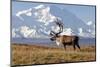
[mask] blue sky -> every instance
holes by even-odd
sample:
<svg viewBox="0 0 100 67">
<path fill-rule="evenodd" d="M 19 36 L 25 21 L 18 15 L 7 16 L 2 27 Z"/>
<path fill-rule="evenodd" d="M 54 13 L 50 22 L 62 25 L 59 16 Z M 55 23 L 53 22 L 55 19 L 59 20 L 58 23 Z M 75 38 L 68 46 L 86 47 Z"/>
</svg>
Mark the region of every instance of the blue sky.
<svg viewBox="0 0 100 67">
<path fill-rule="evenodd" d="M 49 12 L 49 17 L 47 17 L 48 15 L 46 15 L 44 14 L 45 16 L 42 17 L 41 19 L 44 19 L 42 20 L 42 25 L 44 24 L 44 25 L 49 22 L 44 20 L 48 20 L 48 19 L 51 20 L 54 15 L 55 17 L 60 17 L 62 20 L 64 24 L 64 28 L 67 28 L 69 31 L 66 32 L 66 31 L 63 32 L 68 33 L 70 31 L 71 32 L 71 30 L 73 30 L 75 34 L 81 35 L 80 36 L 86 36 L 86 35 L 89 37 L 92 36 L 92 35 L 95 36 L 95 19 L 96 17 L 95 17 L 95 6 L 86 6 L 86 5 L 72 5 L 72 4 L 34 3 L 34 2 L 20 2 L 20 1 L 12 1 L 12 14 L 14 19 L 12 19 L 13 22 L 12 22 L 12 26 L 14 28 L 18 27 L 19 28 L 20 27 L 21 28 L 21 26 L 24 26 L 25 29 L 27 29 L 27 32 L 23 32 L 22 34 L 24 34 L 28 32 L 28 34 L 27 35 L 29 35 L 29 31 L 31 33 L 32 32 L 33 33 L 33 32 L 40 31 L 40 34 L 41 32 L 43 33 L 48 31 L 49 32 L 49 30 L 47 29 L 47 27 L 49 28 L 49 27 L 51 27 L 51 26 L 48 26 L 46 27 L 46 25 L 44 29 L 44 26 L 42 26 L 43 29 L 41 30 L 41 27 L 40 28 L 35 28 L 41 25 L 40 21 L 37 21 L 37 20 L 40 20 L 40 19 L 36 19 L 36 18 L 34 18 L 35 15 L 32 15 L 32 16 L 28 16 L 24 14 L 24 15 L 21 15 L 21 17 L 16 16 L 16 14 L 18 14 L 20 12 L 24 10 L 29 10 L 30 8 L 33 8 L 39 6 L 39 5 L 44 5 L 45 6 L 45 10 L 47 10 L 47 7 L 49 7 L 51 9 L 48 11 Z M 17 31 L 17 29 L 16 30 L 15 29 L 13 29 L 14 36 L 16 34 L 16 31 L 18 32 L 20 32 L 21 30 L 20 31 Z M 22 19 L 24 19 L 24 21 L 23 21 L 20 19 L 22 17 Z M 35 27 L 32 29 L 30 27 Z M 45 21 L 45 24 L 44 23 L 43 21 Z M 50 14 L 52 17 L 50 17 Z M 33 12 L 35 14 L 35 12 Z M 30 13 L 28 13 L 30 15 Z M 16 19 L 15 17 L 17 17 Z M 22 22 L 21 24 L 20 22 Z M 25 27 L 24 25 L 26 25 Z M 46 30 L 44 30 L 46 28 Z M 45 18 L 42 18 L 45 17 Z M 23 23 L 23 22 L 25 22 Z M 27 26 L 29 26 L 27 27 Z M 50 28 L 50 29 L 52 29 Z M 35 10 L 35 9 L 34 9 Z M 38 12 L 38 11 L 37 11 Z M 47 13 L 48 14 L 48 13 Z M 19 18 L 19 19 L 18 19 Z M 36 25 L 37 25 L 37 26 Z M 35 26 L 36 26 L 36 27 Z M 22 27 L 23 28 L 23 27 Z M 29 29 L 28 28 L 29 28 Z"/>
<path fill-rule="evenodd" d="M 73 13 L 77 16 L 81 18 L 80 19 L 84 20 L 82 21 L 87 21 L 91 20 L 95 22 L 95 6 L 84 6 L 80 5 L 82 6 L 78 5 L 73 5 L 65 4 L 67 5 L 63 4 L 51 4 L 41 3 L 37 3 L 25 2 L 21 2 L 13 1 L 12 4 L 12 13 L 13 15 L 19 11 L 23 10 L 34 7 L 38 5 L 43 4 L 50 6 L 51 5 L 55 5 L 63 9 L 66 9 Z"/>
</svg>

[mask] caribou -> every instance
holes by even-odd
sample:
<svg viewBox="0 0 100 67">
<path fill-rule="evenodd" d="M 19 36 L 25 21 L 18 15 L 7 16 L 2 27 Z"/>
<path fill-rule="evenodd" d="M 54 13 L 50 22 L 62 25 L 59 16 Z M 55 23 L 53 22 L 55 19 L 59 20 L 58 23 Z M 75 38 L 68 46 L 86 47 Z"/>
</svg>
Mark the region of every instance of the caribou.
<svg viewBox="0 0 100 67">
<path fill-rule="evenodd" d="M 66 50 L 66 45 L 72 45 L 75 51 L 77 46 L 78 47 L 80 51 L 79 41 L 79 37 L 74 35 L 61 35 L 59 34 L 63 32 L 63 24 L 61 23 L 62 22 L 57 19 L 55 22 L 59 27 L 59 31 L 60 32 L 56 33 L 53 31 L 50 32 L 50 36 L 51 36 L 50 40 L 52 41 L 56 41 L 56 43 L 58 46 L 63 45 L 65 50 Z"/>
</svg>

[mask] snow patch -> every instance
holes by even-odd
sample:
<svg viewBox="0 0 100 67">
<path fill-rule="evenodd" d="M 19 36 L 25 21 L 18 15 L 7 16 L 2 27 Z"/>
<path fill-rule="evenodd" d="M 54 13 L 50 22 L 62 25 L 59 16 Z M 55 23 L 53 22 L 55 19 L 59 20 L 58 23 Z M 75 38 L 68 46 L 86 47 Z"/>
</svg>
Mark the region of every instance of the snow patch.
<svg viewBox="0 0 100 67">
<path fill-rule="evenodd" d="M 26 38 L 33 38 L 35 36 L 36 32 L 36 30 L 32 28 L 32 29 L 27 26 L 22 26 L 20 29 L 20 33 Z"/>
<path fill-rule="evenodd" d="M 48 5 L 47 7 L 43 5 L 39 5 L 35 7 L 36 10 L 34 14 L 36 19 L 37 19 L 37 21 L 44 23 L 46 25 L 50 24 L 49 23 L 54 21 L 56 17 L 50 13 L 50 7 Z"/>
<path fill-rule="evenodd" d="M 24 14 L 27 16 L 32 16 L 32 8 L 28 8 L 30 9 L 20 11 L 16 13 L 17 18 L 18 17 L 23 21 L 25 20 L 20 16 Z"/>
<path fill-rule="evenodd" d="M 87 22 L 87 26 L 88 24 L 89 26 L 93 24 L 93 23 L 94 22 L 91 21 Z"/>
<path fill-rule="evenodd" d="M 70 28 L 64 28 L 62 33 L 60 34 L 63 35 L 74 35 L 73 30 Z"/>
</svg>

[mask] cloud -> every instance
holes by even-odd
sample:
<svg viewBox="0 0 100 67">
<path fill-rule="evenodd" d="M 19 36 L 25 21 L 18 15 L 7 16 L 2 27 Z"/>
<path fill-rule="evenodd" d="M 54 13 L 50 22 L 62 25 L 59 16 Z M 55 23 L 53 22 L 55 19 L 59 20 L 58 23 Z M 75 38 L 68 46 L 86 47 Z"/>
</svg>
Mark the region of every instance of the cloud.
<svg viewBox="0 0 100 67">
<path fill-rule="evenodd" d="M 24 17 L 23 19 L 22 15 L 30 16 L 34 16 L 34 19 L 39 22 L 41 22 L 46 26 L 50 24 L 48 23 L 55 21 L 56 19 L 57 18 L 62 19 L 59 17 L 57 17 L 50 13 L 50 7 L 49 6 L 41 5 L 37 5 L 39 6 L 35 6 L 35 7 L 24 10 L 17 12 L 16 15 L 18 17 L 23 21 L 24 21 Z"/>
<path fill-rule="evenodd" d="M 13 39 L 15 37 L 21 37 L 17 34 L 18 30 L 19 29 L 14 28 L 12 30 L 12 35 Z"/>
<path fill-rule="evenodd" d="M 30 9 L 20 11 L 16 13 L 17 18 L 18 17 L 23 21 L 25 20 L 20 16 L 24 14 L 27 16 L 32 16 L 32 8 L 28 8 Z"/>
<path fill-rule="evenodd" d="M 50 7 L 47 6 L 47 7 L 43 5 L 39 5 L 35 7 L 35 11 L 36 10 L 34 14 L 36 18 L 39 22 L 42 22 L 46 25 L 50 24 L 49 23 L 54 21 L 56 17 L 50 13 Z"/>
<path fill-rule="evenodd" d="M 36 28 L 35 30 L 36 27 L 34 25 L 34 28 L 31 28 L 27 26 L 22 26 L 18 28 L 13 28 L 12 31 L 12 38 L 20 37 L 25 38 L 39 38 L 46 37 L 44 35 L 37 33 Z"/>
<path fill-rule="evenodd" d="M 91 25 L 94 23 L 91 21 L 87 22 L 86 24 L 90 26 Z"/>
<path fill-rule="evenodd" d="M 80 35 L 81 34 L 83 33 L 83 28 L 79 28 L 78 30 Z"/>
<path fill-rule="evenodd" d="M 89 27 L 88 32 L 90 32 L 91 36 L 94 37 L 95 37 L 95 23 L 93 21 L 89 21 L 88 24 Z"/>
<path fill-rule="evenodd" d="M 24 35 L 23 36 L 23 37 L 28 38 L 34 38 L 36 34 L 36 30 L 32 28 L 32 29 L 27 26 L 21 26 L 20 29 L 20 34 Z"/>
<path fill-rule="evenodd" d="M 62 33 L 60 34 L 63 35 L 74 35 L 73 30 L 70 28 L 64 28 Z"/>
<path fill-rule="evenodd" d="M 33 8 L 38 9 L 44 8 L 44 5 L 40 4 L 42 5 L 39 5 Z"/>
<path fill-rule="evenodd" d="M 85 23 L 88 27 L 89 28 L 84 28 L 84 31 L 83 28 L 78 28 L 78 35 L 84 37 L 90 37 L 94 38 L 95 36 L 95 23 L 94 22 L 90 20 L 91 21 L 89 21 L 86 23 Z"/>
<path fill-rule="evenodd" d="M 51 30 L 55 32 L 56 33 L 58 33 L 60 29 L 60 27 L 58 26 L 51 26 Z"/>
<path fill-rule="evenodd" d="M 83 32 L 83 28 L 78 28 L 79 33 L 77 34 L 80 36 L 85 36 L 85 33 Z"/>
<path fill-rule="evenodd" d="M 15 37 L 16 36 L 15 29 L 12 29 L 12 37 Z"/>
<path fill-rule="evenodd" d="M 88 32 L 92 32 L 92 30 L 90 29 L 88 29 Z"/>
<path fill-rule="evenodd" d="M 87 37 L 92 38 L 90 37 L 94 38 L 95 36 L 93 30 L 89 29 L 87 29 L 87 32 L 82 29 L 84 28 L 79 28 L 78 31 L 79 31 L 78 35 L 82 37 Z"/>
<path fill-rule="evenodd" d="M 52 13 L 51 15 L 50 8 L 49 6 L 42 5 L 38 5 L 38 6 L 24 10 L 17 12 L 16 16 L 20 18 L 20 19 L 24 21 L 24 18 L 22 16 L 23 14 L 27 16 L 33 16 L 34 14 L 34 20 L 39 22 L 43 24 L 39 25 L 41 27 L 36 29 L 36 27 L 32 28 L 28 27 L 29 26 L 24 26 L 20 27 L 19 31 L 13 30 L 12 31 L 13 37 L 16 37 L 17 35 L 16 31 L 17 32 L 19 32 L 23 37 L 28 38 L 38 37 L 42 37 L 44 34 L 49 34 L 50 32 L 50 30 L 52 30 L 56 32 L 60 31 L 59 30 L 59 27 L 57 26 L 51 26 L 51 28 L 48 28 L 51 22 L 55 21 L 57 17 L 58 18 L 60 17 L 54 16 Z M 87 37 L 91 36 L 91 37 L 95 36 L 95 25 L 93 21 L 87 21 L 89 22 L 85 23 L 88 29 L 84 28 L 78 28 L 78 32 L 75 34 L 79 34 L 77 35 L 85 37 L 87 36 Z M 74 35 L 76 31 L 72 30 L 74 28 L 65 28 L 61 34 L 64 35 Z M 39 35 L 42 34 L 43 34 L 43 35 Z M 42 25 L 44 26 L 41 26 Z"/>
</svg>

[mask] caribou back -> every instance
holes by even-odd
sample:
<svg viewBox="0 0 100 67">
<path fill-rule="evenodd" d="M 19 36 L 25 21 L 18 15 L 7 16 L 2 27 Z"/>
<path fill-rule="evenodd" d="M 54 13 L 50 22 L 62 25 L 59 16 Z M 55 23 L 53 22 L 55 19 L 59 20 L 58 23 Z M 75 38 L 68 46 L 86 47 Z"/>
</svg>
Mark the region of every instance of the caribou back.
<svg viewBox="0 0 100 67">
<path fill-rule="evenodd" d="M 78 40 L 78 37 L 77 36 L 73 36 L 63 35 L 62 36 L 58 36 L 56 39 L 56 41 L 62 43 L 62 44 L 65 43 L 70 43 L 74 42 Z"/>
</svg>

